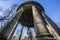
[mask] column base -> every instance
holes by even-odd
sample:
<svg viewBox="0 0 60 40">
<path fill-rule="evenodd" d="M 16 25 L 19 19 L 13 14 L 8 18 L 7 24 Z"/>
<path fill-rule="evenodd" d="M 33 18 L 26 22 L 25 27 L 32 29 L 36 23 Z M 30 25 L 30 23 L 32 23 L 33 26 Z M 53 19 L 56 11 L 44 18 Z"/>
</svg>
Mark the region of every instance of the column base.
<svg viewBox="0 0 60 40">
<path fill-rule="evenodd" d="M 35 38 L 38 40 L 57 40 L 55 38 L 51 38 L 47 37 L 49 38 Z"/>
<path fill-rule="evenodd" d="M 37 40 L 55 40 L 57 39 L 51 38 L 37 38 Z"/>
<path fill-rule="evenodd" d="M 37 40 L 57 40 L 50 34 L 41 34 L 36 36 Z"/>
</svg>

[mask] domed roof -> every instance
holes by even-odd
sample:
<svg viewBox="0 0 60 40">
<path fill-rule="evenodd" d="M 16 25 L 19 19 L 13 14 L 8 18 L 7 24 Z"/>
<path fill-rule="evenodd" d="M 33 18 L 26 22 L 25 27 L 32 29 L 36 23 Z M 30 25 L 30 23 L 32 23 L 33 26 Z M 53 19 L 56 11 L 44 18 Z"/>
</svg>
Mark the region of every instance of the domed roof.
<svg viewBox="0 0 60 40">
<path fill-rule="evenodd" d="M 28 1 L 26 2 L 25 2 L 18 7 L 17 11 L 21 8 L 23 7 L 24 9 L 21 16 L 20 15 L 19 21 L 23 26 L 30 27 L 34 27 L 34 23 L 33 19 L 32 8 L 33 5 L 37 8 L 39 12 L 44 11 L 43 7 L 38 3 L 34 1 Z M 40 14 L 41 14 L 41 13 L 40 12 Z"/>
<path fill-rule="evenodd" d="M 28 1 L 23 3 L 18 7 L 17 12 L 22 6 L 30 4 L 37 5 L 44 11 L 45 11 L 41 4 L 37 2 L 33 1 Z"/>
</svg>

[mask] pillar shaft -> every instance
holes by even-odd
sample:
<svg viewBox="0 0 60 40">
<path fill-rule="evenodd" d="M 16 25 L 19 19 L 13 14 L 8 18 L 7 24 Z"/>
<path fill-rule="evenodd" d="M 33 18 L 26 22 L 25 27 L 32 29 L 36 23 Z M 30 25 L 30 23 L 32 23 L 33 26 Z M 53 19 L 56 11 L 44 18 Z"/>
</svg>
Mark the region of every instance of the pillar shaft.
<svg viewBox="0 0 60 40">
<path fill-rule="evenodd" d="M 33 16 L 34 22 L 34 26 L 36 34 L 37 37 L 42 38 L 47 38 L 48 36 L 46 35 L 50 35 L 45 26 L 46 25 L 43 20 L 36 8 L 35 6 L 32 6 Z M 38 38 L 38 40 L 39 40 L 39 39 Z"/>
<path fill-rule="evenodd" d="M 22 26 L 19 37 L 19 40 L 21 40 L 22 35 L 23 31 L 23 28 L 25 27 Z"/>
<path fill-rule="evenodd" d="M 42 11 L 42 15 L 44 18 L 48 26 L 47 29 L 48 27 L 49 32 L 53 35 L 55 39 L 60 40 L 60 34 L 59 30 L 60 30 L 56 24 L 45 14 L 46 13 Z"/>
<path fill-rule="evenodd" d="M 31 40 L 32 40 L 32 33 L 30 29 L 28 27 L 27 36 L 28 34 L 28 39 Z"/>
<path fill-rule="evenodd" d="M 18 22 L 18 20 L 21 14 L 20 15 L 21 10 L 20 10 L 15 14 L 17 15 L 13 15 L 11 19 L 6 23 L 8 24 L 6 24 L 1 28 L 0 35 L 0 40 L 11 40 L 12 37 L 17 26 Z"/>
</svg>

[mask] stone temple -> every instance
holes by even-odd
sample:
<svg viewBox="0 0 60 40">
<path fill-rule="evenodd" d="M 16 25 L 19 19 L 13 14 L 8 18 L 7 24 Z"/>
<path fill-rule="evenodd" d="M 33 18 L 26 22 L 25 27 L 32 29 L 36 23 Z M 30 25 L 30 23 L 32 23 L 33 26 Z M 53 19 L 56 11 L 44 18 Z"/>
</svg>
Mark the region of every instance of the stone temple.
<svg viewBox="0 0 60 40">
<path fill-rule="evenodd" d="M 28 1 L 21 4 L 18 8 L 15 15 L 14 16 L 12 16 L 12 18 L 2 27 L 0 31 L 0 40 L 11 40 L 12 36 L 14 34 L 14 32 L 16 30 L 16 27 L 17 27 L 18 23 L 20 23 L 22 25 L 22 29 L 21 32 L 22 32 L 23 29 L 23 27 L 27 27 L 28 28 L 28 32 L 31 33 L 29 32 L 30 31 L 29 28 L 34 28 L 34 30 L 36 35 L 36 38 L 37 40 L 60 40 L 60 32 L 59 31 L 60 31 L 60 29 L 58 27 L 45 13 L 45 11 L 44 8 L 42 7 L 42 5 L 37 2 L 34 1 Z M 20 40 L 21 37 L 21 35 L 19 36 L 20 37 L 19 39 Z M 32 40 L 30 36 L 30 40 Z M 22 33 L 21 33 L 22 34 Z M 29 35 L 30 35 L 30 34 Z"/>
</svg>

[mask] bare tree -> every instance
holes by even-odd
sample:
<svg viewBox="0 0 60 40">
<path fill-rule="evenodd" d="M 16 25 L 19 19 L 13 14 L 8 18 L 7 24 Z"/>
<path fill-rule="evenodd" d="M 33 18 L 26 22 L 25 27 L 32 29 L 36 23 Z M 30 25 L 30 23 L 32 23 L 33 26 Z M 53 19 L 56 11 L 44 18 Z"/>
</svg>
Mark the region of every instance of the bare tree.
<svg viewBox="0 0 60 40">
<path fill-rule="evenodd" d="M 18 6 L 17 4 L 12 4 L 11 7 L 11 9 L 6 9 L 4 12 L 4 16 L 0 18 L 0 25 L 1 23 L 0 27 L 3 23 L 4 25 L 4 21 L 6 23 L 5 21 L 8 21 L 12 15 L 14 15 L 16 10 Z"/>
</svg>

